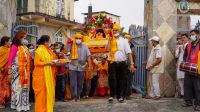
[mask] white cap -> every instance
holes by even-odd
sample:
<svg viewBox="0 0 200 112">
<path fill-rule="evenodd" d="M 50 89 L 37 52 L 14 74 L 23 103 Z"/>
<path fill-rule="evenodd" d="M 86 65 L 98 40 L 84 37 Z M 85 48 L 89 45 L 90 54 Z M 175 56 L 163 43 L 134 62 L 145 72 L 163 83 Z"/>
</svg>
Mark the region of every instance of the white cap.
<svg viewBox="0 0 200 112">
<path fill-rule="evenodd" d="M 159 43 L 160 39 L 158 36 L 154 36 L 148 40 L 152 41 L 150 40 L 158 41 Z"/>
</svg>

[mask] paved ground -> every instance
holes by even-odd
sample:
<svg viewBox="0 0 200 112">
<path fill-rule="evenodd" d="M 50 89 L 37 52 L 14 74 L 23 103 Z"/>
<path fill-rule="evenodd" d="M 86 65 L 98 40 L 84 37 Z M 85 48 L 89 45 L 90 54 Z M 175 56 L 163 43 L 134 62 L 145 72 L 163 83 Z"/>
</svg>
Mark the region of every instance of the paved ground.
<svg viewBox="0 0 200 112">
<path fill-rule="evenodd" d="M 181 107 L 182 100 L 181 99 L 169 98 L 162 98 L 161 100 L 157 101 L 156 101 L 149 99 L 142 99 L 140 95 L 133 95 L 133 96 L 132 100 L 128 100 L 124 103 L 118 103 L 116 100 L 111 104 L 107 102 L 107 98 L 106 97 L 100 98 L 99 97 L 91 99 L 84 99 L 79 102 L 71 102 L 73 101 L 65 102 L 56 102 L 55 108 L 55 112 L 193 112 L 193 108 L 192 107 L 188 108 L 185 108 Z M 0 112 L 16 112 L 12 110 L 11 110 L 8 105 L 6 109 L 0 109 Z M 29 112 L 33 112 L 33 108 L 34 104 L 31 104 L 31 111 Z"/>
</svg>

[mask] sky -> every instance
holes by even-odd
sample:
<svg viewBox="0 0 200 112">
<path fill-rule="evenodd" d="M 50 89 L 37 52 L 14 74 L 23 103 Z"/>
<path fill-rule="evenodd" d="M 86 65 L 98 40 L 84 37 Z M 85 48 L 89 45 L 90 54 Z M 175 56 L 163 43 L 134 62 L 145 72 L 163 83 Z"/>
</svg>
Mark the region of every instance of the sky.
<svg viewBox="0 0 200 112">
<path fill-rule="evenodd" d="M 75 10 L 74 8 L 75 13 L 74 15 L 77 22 L 83 23 L 83 18 L 84 16 L 80 13 L 87 13 L 88 11 L 88 5 L 91 3 L 93 7 L 93 10 L 94 12 L 99 11 L 107 11 L 107 12 L 115 14 L 121 16 L 120 21 L 120 25 L 124 27 L 125 27 L 125 31 L 128 31 L 130 25 L 132 24 L 139 25 L 143 25 L 144 23 L 144 1 L 142 0 L 80 0 L 75 2 Z"/>
<path fill-rule="evenodd" d="M 120 21 L 120 25 L 124 27 L 126 32 L 128 31 L 130 25 L 132 24 L 139 25 L 143 25 L 144 23 L 144 0 L 80 0 L 75 2 L 75 6 L 74 10 L 75 14 L 74 15 L 77 22 L 83 23 L 83 18 L 85 17 L 81 14 L 83 13 L 87 13 L 88 11 L 88 5 L 91 3 L 93 7 L 93 10 L 94 12 L 99 11 L 105 11 L 121 16 Z M 195 26 L 197 21 L 200 20 L 200 16 L 191 16 L 191 26 L 192 28 Z"/>
<path fill-rule="evenodd" d="M 200 20 L 200 16 L 194 15 L 189 16 L 191 17 L 191 21 L 190 26 L 191 24 L 191 28 L 192 30 L 195 26 L 198 20 Z"/>
</svg>

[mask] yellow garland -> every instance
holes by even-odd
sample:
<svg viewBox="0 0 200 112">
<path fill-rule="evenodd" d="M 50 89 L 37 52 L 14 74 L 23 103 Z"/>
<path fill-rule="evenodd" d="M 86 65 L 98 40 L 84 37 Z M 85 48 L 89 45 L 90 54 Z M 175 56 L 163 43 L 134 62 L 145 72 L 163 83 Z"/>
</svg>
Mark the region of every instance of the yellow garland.
<svg viewBox="0 0 200 112">
<path fill-rule="evenodd" d="M 113 37 L 110 43 L 110 62 L 113 63 L 115 59 L 114 56 L 116 51 L 118 51 L 118 47 L 117 42 L 115 37 Z"/>
<path fill-rule="evenodd" d="M 71 59 L 74 60 L 78 59 L 78 48 L 76 44 L 76 39 L 78 38 L 82 39 L 83 36 L 80 34 L 75 34 L 72 45 L 72 49 L 71 52 L 72 56 Z"/>
<path fill-rule="evenodd" d="M 29 89 L 30 85 L 30 54 L 27 47 L 25 46 L 19 46 L 18 49 L 18 62 L 19 70 L 20 80 L 21 86 L 27 85 Z"/>
</svg>

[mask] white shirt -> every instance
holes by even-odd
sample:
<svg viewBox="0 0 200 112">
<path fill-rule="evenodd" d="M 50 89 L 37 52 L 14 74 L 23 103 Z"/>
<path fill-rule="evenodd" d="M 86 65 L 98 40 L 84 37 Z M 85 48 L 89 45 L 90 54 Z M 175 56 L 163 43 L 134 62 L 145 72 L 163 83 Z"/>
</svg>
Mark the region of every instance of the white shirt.
<svg viewBox="0 0 200 112">
<path fill-rule="evenodd" d="M 161 47 L 159 44 L 155 47 L 152 48 L 154 49 L 152 49 L 147 63 L 146 68 L 148 68 L 153 64 L 154 64 L 157 58 L 162 58 Z M 165 61 L 161 60 L 161 63 L 153 68 L 151 71 L 153 73 L 157 74 L 164 73 L 164 63 L 163 62 Z"/>
<path fill-rule="evenodd" d="M 117 52 L 116 50 L 114 57 L 115 55 L 115 61 L 126 61 L 127 59 L 127 55 L 128 53 L 132 53 L 130 46 L 127 39 L 125 39 L 121 37 L 117 38 L 119 39 L 115 39 L 117 40 L 118 50 Z"/>
</svg>

